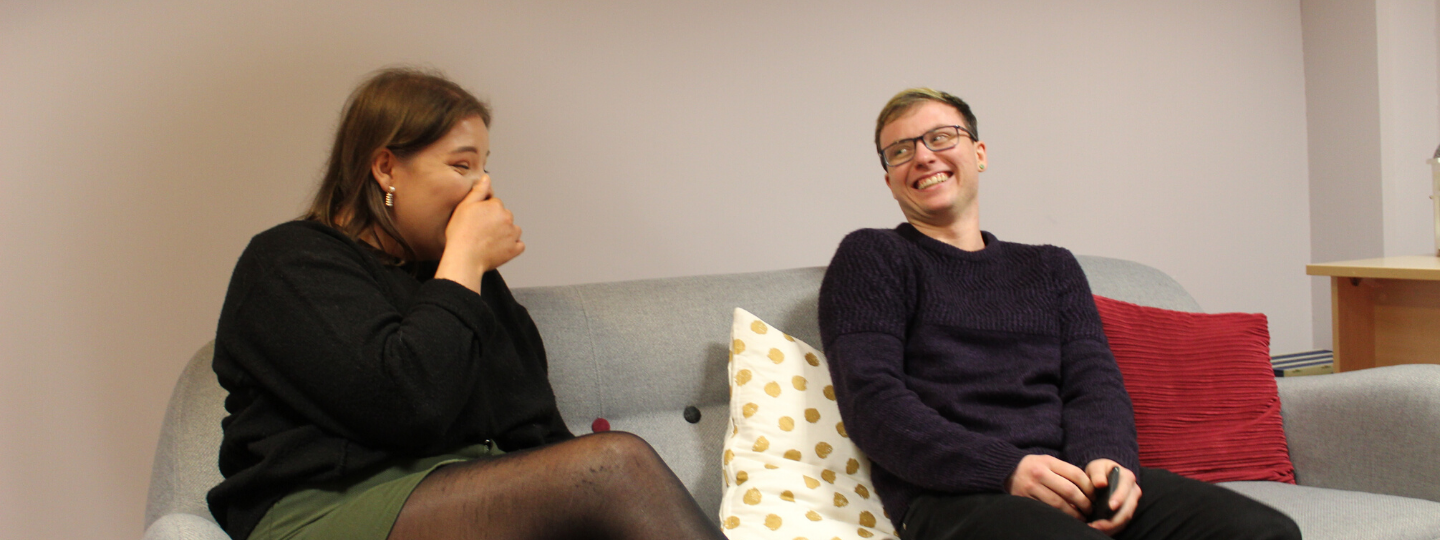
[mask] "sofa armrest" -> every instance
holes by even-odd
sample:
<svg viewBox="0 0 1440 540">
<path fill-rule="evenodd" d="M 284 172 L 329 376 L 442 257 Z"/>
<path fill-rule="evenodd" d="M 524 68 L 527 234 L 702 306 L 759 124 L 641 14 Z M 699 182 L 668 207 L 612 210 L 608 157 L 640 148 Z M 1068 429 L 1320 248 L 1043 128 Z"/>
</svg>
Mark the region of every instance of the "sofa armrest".
<svg viewBox="0 0 1440 540">
<path fill-rule="evenodd" d="M 1440 461 L 1433 457 L 1440 445 L 1440 365 L 1400 365 L 1327 375 L 1277 379 L 1290 455 L 1295 466 L 1297 483 L 1301 485 L 1396 495 L 1440 501 Z"/>
<path fill-rule="evenodd" d="M 175 513 L 162 516 L 151 524 L 146 530 L 142 540 L 231 540 L 229 536 L 213 521 L 193 514 Z"/>
</svg>

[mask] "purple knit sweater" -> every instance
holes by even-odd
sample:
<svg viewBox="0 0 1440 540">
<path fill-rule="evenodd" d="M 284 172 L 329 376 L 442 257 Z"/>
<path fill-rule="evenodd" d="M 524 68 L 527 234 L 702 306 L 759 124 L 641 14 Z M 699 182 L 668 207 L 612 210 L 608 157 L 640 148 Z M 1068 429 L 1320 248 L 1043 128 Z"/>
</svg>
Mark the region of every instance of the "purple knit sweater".
<svg viewBox="0 0 1440 540">
<path fill-rule="evenodd" d="M 1110 458 L 1133 471 L 1139 469 L 1132 407 L 1103 331 L 1084 273 L 1071 253 L 1063 248 L 1001 242 L 985 231 L 985 249 L 969 253 L 924 235 L 907 223 L 893 230 L 861 229 L 845 237 L 829 266 L 820 291 L 819 322 L 841 413 L 851 438 L 873 461 L 873 481 L 892 520 L 899 528 L 911 500 L 923 493 L 1003 492 L 1003 483 L 1026 454 L 1048 454 L 1083 468 L 1091 459 Z"/>
</svg>

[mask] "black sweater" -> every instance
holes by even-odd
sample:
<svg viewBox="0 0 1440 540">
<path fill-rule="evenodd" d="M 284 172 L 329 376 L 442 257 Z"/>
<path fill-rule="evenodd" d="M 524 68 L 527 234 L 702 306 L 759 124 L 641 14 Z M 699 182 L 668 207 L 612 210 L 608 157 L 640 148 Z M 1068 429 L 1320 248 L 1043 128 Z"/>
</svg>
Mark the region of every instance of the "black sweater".
<svg viewBox="0 0 1440 540">
<path fill-rule="evenodd" d="M 219 465 L 225 480 L 207 496 L 211 512 L 232 537 L 243 540 L 277 500 L 301 487 L 314 483 L 357 478 L 377 471 L 397 459 L 427 457 L 493 439 L 505 451 L 526 448 L 572 437 L 562 422 L 547 377 L 546 359 L 540 336 L 526 310 L 516 302 L 497 271 L 485 273 L 480 295 L 450 280 L 432 279 L 435 264 L 398 266 L 384 264 L 375 250 L 324 225 L 296 220 L 255 236 L 236 265 L 219 319 L 213 365 L 222 386 L 228 390 Z"/>
<path fill-rule="evenodd" d="M 1096 458 L 1109 458 L 1132 470 L 1138 470 L 1138 451 L 1131 404 L 1109 346 L 1084 273 L 1073 256 L 1063 248 L 1001 242 L 987 231 L 984 250 L 968 252 L 928 237 L 907 223 L 893 230 L 865 229 L 850 233 L 839 246 L 821 287 L 819 323 L 842 417 L 853 440 L 873 460 L 873 482 L 897 528 L 913 498 L 923 493 L 1002 492 L 1004 481 L 1026 454 L 1048 454 L 1082 467 Z"/>
</svg>

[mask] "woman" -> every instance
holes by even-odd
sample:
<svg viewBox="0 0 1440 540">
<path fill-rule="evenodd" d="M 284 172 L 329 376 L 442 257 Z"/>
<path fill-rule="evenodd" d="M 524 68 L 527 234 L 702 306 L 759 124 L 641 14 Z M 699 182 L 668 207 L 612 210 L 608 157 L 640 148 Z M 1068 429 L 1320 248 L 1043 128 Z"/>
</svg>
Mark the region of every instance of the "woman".
<svg viewBox="0 0 1440 540">
<path fill-rule="evenodd" d="M 324 179 L 306 216 L 255 236 L 239 260 L 224 303 L 217 332 L 214 369 L 229 394 L 219 463 L 225 480 L 208 494 L 212 515 L 235 539 L 326 538 L 368 539 L 499 538 L 724 538 L 652 449 L 633 434 L 605 433 L 575 438 L 561 421 L 548 380 L 545 355 L 539 334 L 525 309 L 516 302 L 496 269 L 525 250 L 510 213 L 493 194 L 486 169 L 490 110 L 466 91 L 440 76 L 402 68 L 380 71 L 354 91 L 345 108 Z"/>
</svg>

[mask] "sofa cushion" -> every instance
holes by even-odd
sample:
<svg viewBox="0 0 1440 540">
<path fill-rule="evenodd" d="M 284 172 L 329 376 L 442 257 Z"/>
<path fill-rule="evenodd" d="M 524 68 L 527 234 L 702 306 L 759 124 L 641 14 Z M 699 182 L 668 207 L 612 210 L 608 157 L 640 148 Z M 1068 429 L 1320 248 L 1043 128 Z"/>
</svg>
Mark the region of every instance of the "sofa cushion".
<svg viewBox="0 0 1440 540">
<path fill-rule="evenodd" d="M 1433 540 L 1440 536 L 1440 502 L 1396 496 L 1293 485 L 1270 482 L 1227 482 L 1220 485 L 1265 503 L 1288 515 L 1298 524 L 1305 539 L 1385 540 Z"/>
<path fill-rule="evenodd" d="M 1294 470 L 1288 455 L 1277 390 L 1269 360 L 1269 334 L 1264 314 L 1227 313 L 1215 314 L 1180 312 L 1138 305 L 1095 296 L 1105 331 L 1134 406 L 1141 464 L 1205 481 L 1267 480 L 1294 483 Z"/>
<path fill-rule="evenodd" d="M 720 505 L 720 521 L 730 538 L 817 539 L 893 538 L 895 533 L 871 484 L 869 461 L 849 439 L 841 422 L 826 362 L 820 352 L 738 307 L 733 318 L 730 369 L 730 430 L 726 433 L 722 461 L 727 489 Z"/>
</svg>

